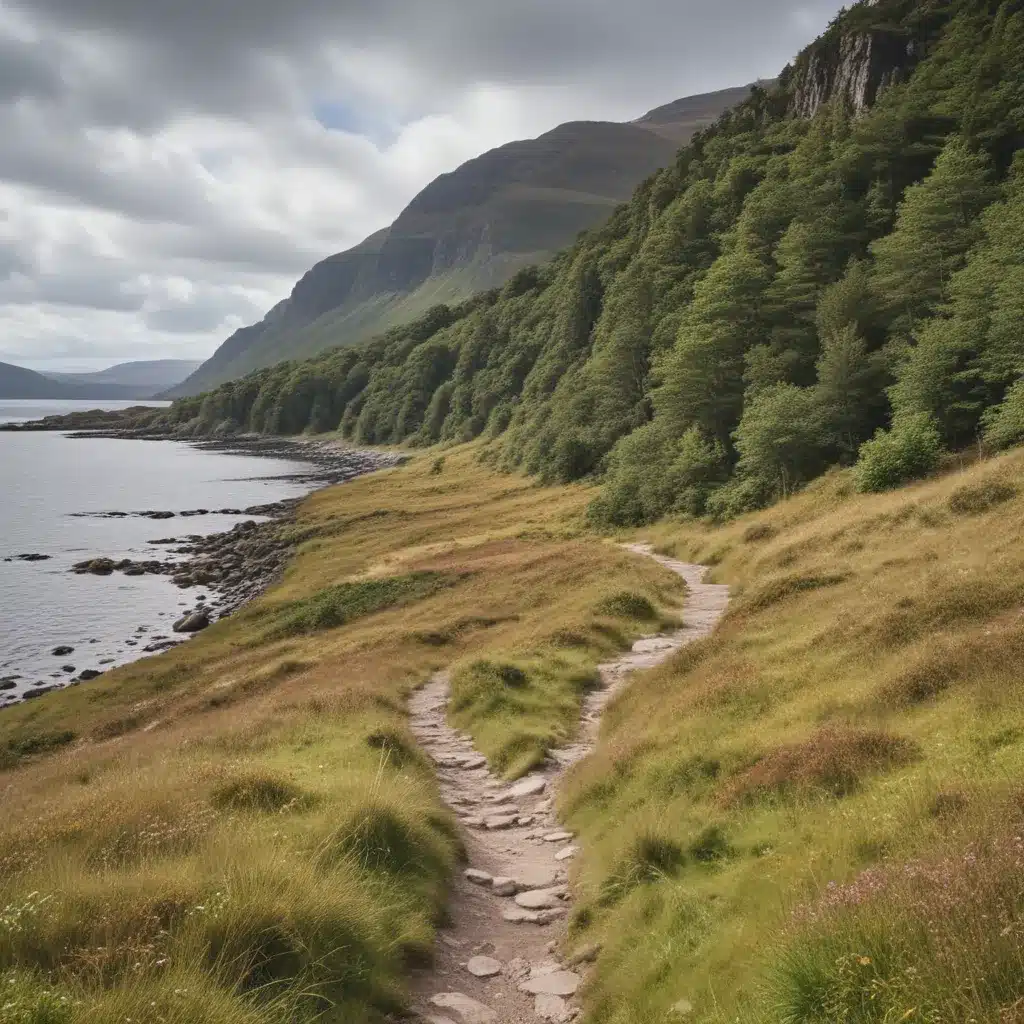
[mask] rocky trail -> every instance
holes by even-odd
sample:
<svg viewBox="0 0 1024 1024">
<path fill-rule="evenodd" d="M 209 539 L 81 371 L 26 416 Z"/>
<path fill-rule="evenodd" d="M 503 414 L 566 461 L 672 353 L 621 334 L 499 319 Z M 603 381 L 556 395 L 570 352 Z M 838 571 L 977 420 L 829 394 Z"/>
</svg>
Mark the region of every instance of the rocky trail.
<svg viewBox="0 0 1024 1024">
<path fill-rule="evenodd" d="M 603 685 L 585 699 L 578 738 L 572 745 L 552 752 L 543 768 L 511 785 L 493 776 L 468 736 L 457 733 L 446 722 L 449 680 L 442 672 L 410 700 L 412 730 L 437 766 L 443 797 L 463 823 L 470 866 L 456 879 L 450 907 L 451 921 L 440 934 L 434 966 L 414 979 L 415 1011 L 426 1024 L 534 1024 L 538 1021 L 571 1022 L 579 1013 L 574 1000 L 600 950 L 593 947 L 579 949 L 566 961 L 558 956 L 571 902 L 568 868 L 578 851 L 573 835 L 562 827 L 556 818 L 555 795 L 563 774 L 595 746 L 604 707 L 622 689 L 632 672 L 654 667 L 682 647 L 711 633 L 728 605 L 728 587 L 702 583 L 706 568 L 655 554 L 649 545 L 631 544 L 628 550 L 652 558 L 684 578 L 688 586 L 682 629 L 638 640 L 624 656 L 598 667 Z"/>
</svg>

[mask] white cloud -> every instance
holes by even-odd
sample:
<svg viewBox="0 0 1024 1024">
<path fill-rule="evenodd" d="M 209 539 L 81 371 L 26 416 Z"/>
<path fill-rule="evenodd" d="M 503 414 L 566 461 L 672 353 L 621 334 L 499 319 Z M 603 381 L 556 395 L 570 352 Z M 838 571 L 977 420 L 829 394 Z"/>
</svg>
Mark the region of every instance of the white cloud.
<svg viewBox="0 0 1024 1024">
<path fill-rule="evenodd" d="M 205 358 L 233 328 L 259 318 L 316 260 L 351 246 L 386 224 L 435 176 L 495 145 L 542 132 L 567 119 L 628 119 L 681 95 L 737 84 L 778 70 L 834 11 L 833 0 L 635 0 L 527 0 L 514 6 L 497 0 L 441 0 L 426 6 L 406 0 L 249 0 L 243 5 L 233 0 L 6 0 L 0 17 L 0 359 L 49 368 L 73 368 L 135 358 Z"/>
</svg>

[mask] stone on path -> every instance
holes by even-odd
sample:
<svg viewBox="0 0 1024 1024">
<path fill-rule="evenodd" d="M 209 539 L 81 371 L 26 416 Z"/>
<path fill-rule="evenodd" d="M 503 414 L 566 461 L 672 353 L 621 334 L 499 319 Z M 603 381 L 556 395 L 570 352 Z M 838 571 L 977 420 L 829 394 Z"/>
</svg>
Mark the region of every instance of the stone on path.
<svg viewBox="0 0 1024 1024">
<path fill-rule="evenodd" d="M 451 1018 L 434 1015 L 428 1015 L 425 1017 L 421 1018 L 424 1024 L 457 1024 Z"/>
<path fill-rule="evenodd" d="M 490 885 L 494 879 L 489 873 L 476 869 L 471 868 L 464 871 L 464 877 L 470 882 L 474 884 L 483 886 Z"/>
<path fill-rule="evenodd" d="M 569 860 L 576 856 L 579 851 L 579 847 L 572 845 L 560 850 L 555 856 L 555 860 L 559 862 Z"/>
<path fill-rule="evenodd" d="M 520 991 L 535 995 L 545 994 L 565 997 L 574 995 L 578 989 L 581 981 L 580 976 L 570 971 L 562 970 L 530 978 L 523 982 L 519 986 Z"/>
<path fill-rule="evenodd" d="M 519 799 L 540 794 L 546 789 L 547 783 L 543 777 L 539 776 L 530 776 L 513 785 L 509 790 L 509 795 L 515 799 Z"/>
<path fill-rule="evenodd" d="M 553 908 L 562 905 L 562 891 L 558 889 L 523 891 L 515 896 L 515 903 L 524 909 L 531 910 L 541 910 Z"/>
<path fill-rule="evenodd" d="M 502 970 L 502 963 L 494 958 L 485 956 L 475 956 L 468 961 L 467 966 L 469 973 L 478 978 L 490 978 L 500 974 Z"/>
<path fill-rule="evenodd" d="M 488 830 L 503 830 L 511 827 L 517 822 L 517 815 L 512 814 L 508 815 L 498 815 L 489 817 L 484 821 Z"/>
<path fill-rule="evenodd" d="M 542 837 L 545 842 L 553 843 L 564 842 L 574 838 L 574 833 L 562 831 L 547 834 Z"/>
<path fill-rule="evenodd" d="M 541 924 L 541 916 L 539 913 L 526 910 L 517 907 L 507 909 L 502 913 L 503 920 L 510 923 L 517 924 L 527 923 L 536 924 Z"/>
<path fill-rule="evenodd" d="M 560 874 L 558 869 L 547 867 L 541 867 L 531 868 L 527 867 L 518 873 L 515 880 L 519 891 L 553 888 L 566 878 L 564 874 Z"/>
<path fill-rule="evenodd" d="M 570 1014 L 566 1000 L 557 995 L 547 994 L 538 994 L 535 999 L 534 1012 L 539 1019 L 557 1024 L 563 1024 L 570 1020 Z"/>
<path fill-rule="evenodd" d="M 499 876 L 492 879 L 492 889 L 495 894 L 502 897 L 507 897 L 514 896 L 519 889 L 515 880 L 509 877 Z"/>
<path fill-rule="evenodd" d="M 440 1009 L 452 1011 L 459 1018 L 460 1024 L 497 1024 L 498 1016 L 495 1011 L 462 993 L 455 992 L 437 994 L 431 998 L 430 1003 Z"/>
</svg>

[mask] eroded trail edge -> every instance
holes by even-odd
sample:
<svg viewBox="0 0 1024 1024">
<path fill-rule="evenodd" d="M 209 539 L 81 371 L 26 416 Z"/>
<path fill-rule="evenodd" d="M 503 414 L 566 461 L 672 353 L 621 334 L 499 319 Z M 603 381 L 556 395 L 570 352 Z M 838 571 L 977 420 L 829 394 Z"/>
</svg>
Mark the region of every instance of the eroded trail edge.
<svg viewBox="0 0 1024 1024">
<path fill-rule="evenodd" d="M 598 667 L 603 685 L 585 698 L 579 734 L 573 745 L 553 751 L 542 769 L 511 785 L 490 774 L 485 758 L 476 751 L 470 738 L 453 730 L 445 721 L 450 679 L 442 672 L 410 698 L 411 729 L 436 763 L 443 797 L 464 825 L 470 866 L 455 880 L 449 926 L 440 931 L 436 962 L 415 979 L 415 1009 L 421 1020 L 435 1024 L 532 1024 L 537 1021 L 571 1022 L 580 1012 L 573 1002 L 597 950 L 584 950 L 565 963 L 555 953 L 564 934 L 571 897 L 567 867 L 578 851 L 573 835 L 562 828 L 555 815 L 554 795 L 563 774 L 595 746 L 604 708 L 635 671 L 654 667 L 682 647 L 711 633 L 728 605 L 728 587 L 703 583 L 706 568 L 656 554 L 648 544 L 629 544 L 626 549 L 655 560 L 685 579 L 688 588 L 682 629 L 638 640 L 622 657 Z"/>
</svg>

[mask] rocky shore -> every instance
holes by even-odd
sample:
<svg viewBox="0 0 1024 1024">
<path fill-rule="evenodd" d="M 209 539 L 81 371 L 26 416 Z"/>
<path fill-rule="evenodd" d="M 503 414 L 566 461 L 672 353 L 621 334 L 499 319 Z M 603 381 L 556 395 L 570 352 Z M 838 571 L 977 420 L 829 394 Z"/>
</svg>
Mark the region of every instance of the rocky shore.
<svg viewBox="0 0 1024 1024">
<path fill-rule="evenodd" d="M 167 626 L 139 626 L 136 637 L 128 643 L 141 655 L 158 653 L 174 646 L 257 597 L 278 580 L 292 556 L 296 542 L 295 535 L 287 530 L 303 497 L 242 508 L 114 511 L 81 514 L 109 518 L 145 518 L 168 525 L 180 521 L 184 525 L 204 516 L 252 516 L 219 533 L 201 534 L 184 531 L 149 541 L 157 558 L 129 559 L 98 556 L 77 563 L 68 570 L 79 575 L 139 577 L 148 575 L 165 576 L 183 591 L 201 591 L 179 616 L 168 633 Z M 228 441 L 206 442 L 202 446 L 258 457 L 271 457 L 308 463 L 309 473 L 290 474 L 287 479 L 311 484 L 310 491 L 400 463 L 405 457 L 396 454 L 353 449 L 331 441 L 237 438 Z M 20 676 L 0 677 L 0 708 L 98 677 L 102 672 L 90 669 L 77 673 L 71 664 L 59 666 L 64 679 L 41 681 L 25 688 Z M 7 560 L 46 561 L 51 556 L 35 553 L 10 556 Z M 54 658 L 70 658 L 76 648 L 64 644 L 51 651 Z"/>
</svg>

